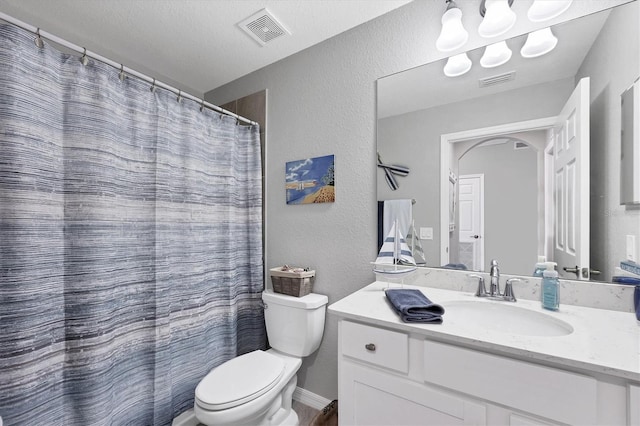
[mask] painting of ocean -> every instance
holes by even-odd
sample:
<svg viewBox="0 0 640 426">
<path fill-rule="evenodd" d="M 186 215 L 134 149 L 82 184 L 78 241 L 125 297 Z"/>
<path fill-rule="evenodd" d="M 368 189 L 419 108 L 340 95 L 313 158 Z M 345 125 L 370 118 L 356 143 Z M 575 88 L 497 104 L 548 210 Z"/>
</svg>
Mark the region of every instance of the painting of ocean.
<svg viewBox="0 0 640 426">
<path fill-rule="evenodd" d="M 311 158 L 287 162 L 285 168 L 285 178 L 286 200 L 287 204 L 305 204 L 335 202 L 334 155 L 327 155 L 327 156 Z"/>
</svg>

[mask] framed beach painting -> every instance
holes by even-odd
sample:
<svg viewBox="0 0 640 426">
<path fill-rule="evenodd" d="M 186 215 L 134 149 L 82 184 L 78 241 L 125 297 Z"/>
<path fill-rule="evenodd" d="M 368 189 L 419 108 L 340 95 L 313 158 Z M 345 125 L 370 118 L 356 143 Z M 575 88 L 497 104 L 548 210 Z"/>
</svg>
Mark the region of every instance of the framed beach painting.
<svg viewBox="0 0 640 426">
<path fill-rule="evenodd" d="M 327 155 L 327 156 L 311 158 L 287 162 L 285 168 L 285 178 L 286 200 L 286 204 L 305 204 L 334 202 L 335 198 L 334 159 L 334 155 Z"/>
</svg>

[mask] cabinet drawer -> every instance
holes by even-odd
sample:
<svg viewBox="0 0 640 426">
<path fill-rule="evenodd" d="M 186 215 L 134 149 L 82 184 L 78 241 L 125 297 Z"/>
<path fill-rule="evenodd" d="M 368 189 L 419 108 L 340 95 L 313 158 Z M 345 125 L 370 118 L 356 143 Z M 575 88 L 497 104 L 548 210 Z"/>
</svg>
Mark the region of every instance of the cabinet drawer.
<svg viewBox="0 0 640 426">
<path fill-rule="evenodd" d="M 593 424 L 597 418 L 597 381 L 593 378 L 574 373 L 509 358 L 431 341 L 424 341 L 424 365 L 425 381 L 452 389 L 519 410 L 564 423 L 575 424 Z"/>
<path fill-rule="evenodd" d="M 342 354 L 377 365 L 404 373 L 408 373 L 408 337 L 406 334 L 363 325 L 347 321 L 342 321 L 341 326 L 341 334 Z"/>
</svg>

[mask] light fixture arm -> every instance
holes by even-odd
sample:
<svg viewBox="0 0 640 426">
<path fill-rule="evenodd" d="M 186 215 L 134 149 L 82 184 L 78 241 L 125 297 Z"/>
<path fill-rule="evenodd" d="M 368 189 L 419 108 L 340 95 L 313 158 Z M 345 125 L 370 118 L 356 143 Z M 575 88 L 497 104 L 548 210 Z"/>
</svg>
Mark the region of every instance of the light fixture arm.
<svg viewBox="0 0 640 426">
<path fill-rule="evenodd" d="M 486 11 L 486 4 L 485 6 L 486 0 L 481 0 L 481 2 L 479 8 L 480 15 L 484 18 Z M 508 0 L 508 4 L 510 8 L 515 0 Z M 454 0 L 450 0 L 452 1 Z"/>
<path fill-rule="evenodd" d="M 446 4 L 447 2 L 447 7 L 445 11 L 447 11 L 453 8 L 459 8 L 456 3 L 455 0 L 445 0 Z"/>
</svg>

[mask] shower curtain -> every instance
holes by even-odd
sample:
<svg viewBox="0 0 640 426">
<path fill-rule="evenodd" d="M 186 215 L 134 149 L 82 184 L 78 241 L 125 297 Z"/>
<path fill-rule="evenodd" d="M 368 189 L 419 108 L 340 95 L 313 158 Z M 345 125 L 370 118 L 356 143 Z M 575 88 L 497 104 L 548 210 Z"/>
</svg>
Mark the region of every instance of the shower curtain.
<svg viewBox="0 0 640 426">
<path fill-rule="evenodd" d="M 267 347 L 260 293 L 263 288 L 260 143 L 258 126 L 239 126 L 235 119 L 205 109 L 166 90 L 150 90 L 151 85 L 135 78 L 119 79 L 119 70 L 97 61 L 82 65 L 78 57 L 58 52 L 49 44 L 40 50 L 34 43 L 34 35 L 11 24 L 0 25 L 0 413 L 5 425 L 169 425 L 173 417 L 192 406 L 195 386 L 209 370 L 236 355 Z"/>
</svg>

